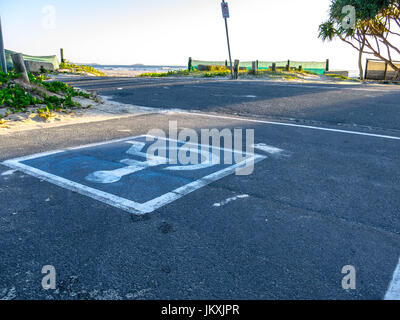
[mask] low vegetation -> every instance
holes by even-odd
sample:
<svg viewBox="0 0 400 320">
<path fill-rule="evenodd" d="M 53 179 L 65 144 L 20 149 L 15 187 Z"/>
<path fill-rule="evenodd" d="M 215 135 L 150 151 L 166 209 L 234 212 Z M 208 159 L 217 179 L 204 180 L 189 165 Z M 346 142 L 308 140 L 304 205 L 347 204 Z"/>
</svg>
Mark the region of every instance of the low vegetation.
<svg viewBox="0 0 400 320">
<path fill-rule="evenodd" d="M 47 119 L 52 116 L 54 112 L 64 112 L 68 113 L 72 110 L 81 107 L 80 103 L 74 101 L 73 97 L 93 98 L 95 97 L 85 92 L 79 91 L 71 87 L 64 83 L 56 81 L 52 82 L 45 82 L 46 76 L 42 75 L 36 76 L 29 73 L 30 84 L 26 84 L 19 80 L 19 76 L 13 72 L 6 74 L 0 71 L 0 110 L 4 110 L 0 114 L 0 124 L 4 124 L 4 119 L 11 114 L 19 112 L 28 112 L 28 108 L 35 110 L 41 118 Z"/>
<path fill-rule="evenodd" d="M 161 73 L 145 73 L 138 76 L 139 77 L 183 77 L 187 76 L 196 77 L 210 78 L 215 77 L 230 77 L 231 73 L 230 69 L 229 69 L 224 66 L 215 66 L 202 66 L 202 71 L 195 69 L 190 71 L 188 70 L 180 70 L 172 71 Z M 261 78 L 266 77 L 274 79 L 294 80 L 304 78 L 304 76 L 315 75 L 314 73 L 308 71 L 302 70 L 292 70 L 288 71 L 277 69 L 279 70 L 273 71 L 271 69 L 265 70 L 259 70 L 255 75 L 252 71 L 242 67 L 239 71 L 239 78 L 243 78 L 252 77 Z"/>
<path fill-rule="evenodd" d="M 138 77 L 161 77 L 180 76 L 189 76 L 190 74 L 191 73 L 187 70 L 173 70 L 175 71 L 171 71 L 158 73 L 155 72 L 145 73 L 138 75 Z"/>
<path fill-rule="evenodd" d="M 339 80 L 348 81 L 359 81 L 361 80 L 357 79 L 346 77 L 342 75 L 338 74 L 333 74 L 325 73 L 325 76 Z"/>
<path fill-rule="evenodd" d="M 77 65 L 66 61 L 60 64 L 59 72 L 64 73 L 85 74 L 97 76 L 102 76 L 100 77 L 106 76 L 106 74 L 90 66 L 84 65 Z"/>
<path fill-rule="evenodd" d="M 156 72 L 150 73 L 144 73 L 137 76 L 139 77 L 183 77 L 187 76 L 198 77 L 203 77 L 207 78 L 216 77 L 225 77 L 229 75 L 230 75 L 230 70 L 222 66 L 208 66 L 210 67 L 206 70 L 202 71 L 194 70 L 191 71 L 187 70 L 176 70 L 167 72 L 155 73 Z"/>
</svg>

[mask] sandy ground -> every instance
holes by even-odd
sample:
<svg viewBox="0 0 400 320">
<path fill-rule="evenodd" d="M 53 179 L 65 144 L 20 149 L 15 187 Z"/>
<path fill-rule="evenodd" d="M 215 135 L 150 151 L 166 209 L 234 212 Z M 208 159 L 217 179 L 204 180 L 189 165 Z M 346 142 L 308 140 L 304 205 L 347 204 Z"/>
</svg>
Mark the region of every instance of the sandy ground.
<svg viewBox="0 0 400 320">
<path fill-rule="evenodd" d="M 36 108 L 32 108 L 26 113 L 19 113 L 8 116 L 5 123 L 0 125 L 0 135 L 6 135 L 21 131 L 38 129 L 68 125 L 70 124 L 85 123 L 108 120 L 118 118 L 129 117 L 136 114 L 139 115 L 146 113 L 160 113 L 160 110 L 151 108 L 125 104 L 119 103 L 112 101 L 110 97 L 103 96 L 98 98 L 101 100 L 98 104 L 92 100 L 81 98 L 73 98 L 74 101 L 78 102 L 82 105 L 82 109 L 77 109 L 70 113 L 54 112 L 54 116 L 46 120 L 42 118 L 35 112 Z"/>
</svg>

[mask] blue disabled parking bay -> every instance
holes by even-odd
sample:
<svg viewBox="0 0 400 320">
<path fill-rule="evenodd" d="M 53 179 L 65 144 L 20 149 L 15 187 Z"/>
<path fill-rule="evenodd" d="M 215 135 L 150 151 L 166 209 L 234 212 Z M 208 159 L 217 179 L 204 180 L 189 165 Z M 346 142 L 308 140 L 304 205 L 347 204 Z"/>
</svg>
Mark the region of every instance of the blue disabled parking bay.
<svg viewBox="0 0 400 320">
<path fill-rule="evenodd" d="M 170 154 L 177 155 L 179 151 L 188 150 L 188 144 L 176 140 L 145 135 L 72 148 L 43 153 L 5 161 L 3 164 L 59 186 L 79 193 L 121 209 L 136 214 L 142 214 L 149 213 L 213 182 L 234 173 L 246 164 L 246 160 L 237 163 L 224 164 L 225 149 L 199 145 L 190 145 L 191 152 L 198 155 L 198 162 L 193 164 L 179 164 L 179 161 L 172 163 Z M 247 161 L 252 160 L 256 163 L 267 157 L 263 155 L 242 153 L 247 157 Z M 157 152 L 151 158 L 147 155 L 150 148 L 155 148 L 155 142 L 162 142 L 166 148 L 159 147 Z"/>
</svg>

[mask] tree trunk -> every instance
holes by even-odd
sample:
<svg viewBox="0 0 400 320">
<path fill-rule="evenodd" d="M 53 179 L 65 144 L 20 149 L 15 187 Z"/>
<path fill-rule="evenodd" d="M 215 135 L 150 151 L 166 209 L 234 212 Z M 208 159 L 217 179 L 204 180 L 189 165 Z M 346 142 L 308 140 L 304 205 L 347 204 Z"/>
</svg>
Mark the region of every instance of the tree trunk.
<svg viewBox="0 0 400 320">
<path fill-rule="evenodd" d="M 360 80 L 364 80 L 364 72 L 362 62 L 363 53 L 365 46 L 365 37 L 364 35 L 364 39 L 361 45 L 360 46 L 358 62 L 360 76 Z"/>
<path fill-rule="evenodd" d="M 27 83 L 29 84 L 30 82 L 27 73 L 24 61 L 22 54 L 19 53 L 11 55 L 15 70 L 16 74 L 20 74 L 22 80 Z"/>
</svg>

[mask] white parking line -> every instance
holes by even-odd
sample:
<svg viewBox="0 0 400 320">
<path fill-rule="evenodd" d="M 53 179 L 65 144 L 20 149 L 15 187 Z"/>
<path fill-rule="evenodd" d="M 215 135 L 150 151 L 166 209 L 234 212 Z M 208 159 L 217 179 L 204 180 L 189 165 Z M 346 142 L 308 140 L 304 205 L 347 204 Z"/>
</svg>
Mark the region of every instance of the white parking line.
<svg viewBox="0 0 400 320">
<path fill-rule="evenodd" d="M 361 91 L 384 92 L 390 92 L 394 91 L 399 92 L 399 89 L 396 87 L 386 87 L 382 88 L 374 87 L 345 87 L 349 84 L 339 84 L 335 86 L 330 84 L 313 85 L 307 84 L 282 83 L 272 83 L 268 81 L 259 80 L 257 81 L 262 82 L 267 86 L 290 87 L 309 89 L 321 89 L 330 90 L 334 89 L 339 90 L 350 90 Z M 190 86 L 193 87 L 203 88 L 207 87 L 217 89 L 222 87 L 220 84 L 226 84 L 225 87 L 230 88 L 234 85 L 240 86 L 242 82 L 254 82 L 254 80 L 241 80 L 235 83 L 226 83 L 226 80 L 222 80 L 213 82 L 220 82 L 218 87 L 213 86 L 212 84 L 206 83 L 200 83 L 197 85 Z M 358 83 L 353 85 L 359 85 Z"/>
<path fill-rule="evenodd" d="M 250 196 L 246 194 L 242 194 L 244 195 L 239 195 L 234 197 L 228 198 L 225 200 L 218 203 L 214 203 L 213 207 L 219 207 L 224 206 L 229 203 L 233 201 L 235 201 L 239 199 L 249 198 L 248 197 Z"/>
<path fill-rule="evenodd" d="M 386 300 L 400 300 L 400 258 L 399 261 L 393 275 L 393 277 L 388 289 L 384 298 Z"/>
<path fill-rule="evenodd" d="M 2 173 L 1 172 L 1 176 L 8 176 L 13 174 L 18 170 L 10 170 L 6 171 Z"/>
<path fill-rule="evenodd" d="M 205 117 L 220 119 L 232 120 L 248 122 L 284 126 L 301 128 L 339 133 L 356 135 L 372 137 L 396 140 L 400 140 L 400 137 L 385 135 L 365 133 L 364 132 L 352 131 L 337 129 L 328 128 L 312 126 L 302 125 L 272 121 L 258 120 L 240 117 L 214 115 L 202 113 L 181 111 L 171 111 L 175 113 L 191 115 Z"/>
</svg>

